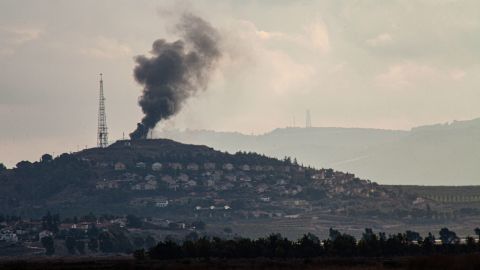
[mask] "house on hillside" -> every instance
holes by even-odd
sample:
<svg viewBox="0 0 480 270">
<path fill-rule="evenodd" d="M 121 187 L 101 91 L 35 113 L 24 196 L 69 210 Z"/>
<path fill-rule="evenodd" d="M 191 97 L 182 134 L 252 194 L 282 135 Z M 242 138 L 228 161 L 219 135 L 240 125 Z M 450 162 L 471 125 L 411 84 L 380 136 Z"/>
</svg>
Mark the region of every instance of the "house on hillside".
<svg viewBox="0 0 480 270">
<path fill-rule="evenodd" d="M 10 230 L 1 230 L 0 233 L 0 241 L 3 241 L 13 243 L 18 242 L 18 238 L 17 234 L 16 234 Z"/>
<path fill-rule="evenodd" d="M 276 181 L 276 185 L 283 186 L 289 183 L 284 179 L 279 179 Z"/>
<path fill-rule="evenodd" d="M 114 166 L 114 170 L 117 171 L 122 171 L 126 169 L 126 165 L 124 163 L 120 162 L 116 162 Z"/>
<path fill-rule="evenodd" d="M 311 176 L 311 179 L 314 180 L 324 180 L 326 178 L 325 175 L 325 170 L 323 169 L 321 170 L 320 170 L 316 173 Z"/>
<path fill-rule="evenodd" d="M 145 176 L 144 180 L 147 181 L 154 181 L 156 180 L 156 176 L 155 176 L 151 174 L 147 174 L 149 175 Z"/>
<path fill-rule="evenodd" d="M 53 236 L 53 232 L 52 232 L 48 230 L 44 230 L 40 232 L 39 231 L 38 239 L 40 239 L 41 241 L 42 238 L 49 237 Z"/>
<path fill-rule="evenodd" d="M 234 188 L 234 185 L 231 183 L 227 183 L 220 185 L 218 188 L 218 190 L 224 190 L 222 191 L 231 190 Z"/>
<path fill-rule="evenodd" d="M 211 162 L 208 162 L 204 163 L 204 169 L 207 170 L 215 170 L 216 166 L 216 164 Z"/>
<path fill-rule="evenodd" d="M 225 170 L 230 171 L 234 169 L 234 165 L 230 163 L 225 163 L 227 164 L 224 164 L 222 168 Z"/>
<path fill-rule="evenodd" d="M 97 190 L 112 189 L 118 189 L 120 186 L 119 181 L 112 180 L 108 181 L 104 180 L 105 181 L 100 181 L 96 183 L 96 188 Z"/>
<path fill-rule="evenodd" d="M 235 182 L 237 179 L 236 175 L 231 174 L 227 174 L 226 176 L 225 174 L 225 179 L 230 182 Z"/>
<path fill-rule="evenodd" d="M 205 182 L 205 186 L 210 187 L 216 186 L 215 185 L 215 181 L 212 179 L 207 179 Z"/>
<path fill-rule="evenodd" d="M 186 188 L 192 187 L 196 187 L 197 186 L 197 182 L 193 180 L 189 180 L 185 185 Z"/>
<path fill-rule="evenodd" d="M 238 177 L 238 180 L 244 182 L 251 182 L 252 180 L 252 178 L 250 176 L 246 175 L 240 175 L 242 176 Z"/>
<path fill-rule="evenodd" d="M 157 188 L 157 181 L 155 180 L 150 180 L 145 182 L 139 183 L 136 184 L 131 187 L 132 190 L 156 190 Z"/>
<path fill-rule="evenodd" d="M 174 184 L 168 184 L 168 188 L 172 190 L 177 191 L 180 187 L 180 185 L 176 183 L 172 183 Z"/>
<path fill-rule="evenodd" d="M 188 182 L 189 178 L 189 176 L 187 174 L 181 173 L 177 178 L 178 181 L 183 182 Z"/>
<path fill-rule="evenodd" d="M 96 164 L 96 166 L 102 168 L 106 168 L 110 166 L 112 164 L 110 164 L 106 162 L 100 162 Z"/>
<path fill-rule="evenodd" d="M 254 167 L 253 165 L 253 170 L 258 171 L 256 172 L 263 171 L 263 167 L 260 165 L 255 165 Z"/>
<path fill-rule="evenodd" d="M 239 186 L 243 188 L 252 188 L 253 186 L 251 183 L 247 182 L 242 182 Z"/>
<path fill-rule="evenodd" d="M 137 162 L 136 164 L 136 168 L 141 169 L 146 169 L 146 163 L 144 162 Z"/>
<path fill-rule="evenodd" d="M 157 207 L 164 208 L 168 206 L 169 205 L 169 201 L 167 199 L 164 199 L 156 201 L 155 206 Z"/>
<path fill-rule="evenodd" d="M 271 198 L 268 196 L 262 196 L 258 199 L 260 199 L 260 201 L 265 202 L 270 202 Z"/>
<path fill-rule="evenodd" d="M 245 164 L 241 166 L 241 169 L 244 171 L 250 171 L 251 168 L 250 167 L 248 164 Z"/>
<path fill-rule="evenodd" d="M 270 165 L 266 165 L 268 166 L 264 166 L 263 169 L 265 171 L 273 171 L 274 169 L 274 167 Z"/>
<path fill-rule="evenodd" d="M 263 193 L 267 191 L 268 189 L 268 185 L 264 183 L 263 183 L 257 186 L 257 193 Z"/>
<path fill-rule="evenodd" d="M 194 171 L 198 171 L 199 169 L 199 165 L 195 163 L 189 163 L 187 166 L 187 170 Z"/>
<path fill-rule="evenodd" d="M 171 163 L 170 162 L 169 167 L 175 170 L 181 170 L 183 168 L 182 164 L 178 163 Z"/>
<path fill-rule="evenodd" d="M 174 184 L 177 182 L 169 175 L 166 175 L 162 176 L 161 180 L 166 183 L 169 184 Z"/>
<path fill-rule="evenodd" d="M 215 171 L 212 175 L 212 179 L 215 181 L 219 181 L 221 180 L 223 175 L 223 171 Z"/>
<path fill-rule="evenodd" d="M 162 164 L 158 162 L 154 162 L 156 163 L 153 163 L 151 167 L 152 171 L 160 171 L 162 168 Z"/>
</svg>

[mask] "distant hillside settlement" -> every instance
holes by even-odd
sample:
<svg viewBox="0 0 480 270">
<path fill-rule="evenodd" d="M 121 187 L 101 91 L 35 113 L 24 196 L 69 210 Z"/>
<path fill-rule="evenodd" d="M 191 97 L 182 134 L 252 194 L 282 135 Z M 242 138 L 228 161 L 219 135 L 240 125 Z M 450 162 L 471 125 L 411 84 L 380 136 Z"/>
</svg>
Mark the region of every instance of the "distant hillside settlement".
<svg viewBox="0 0 480 270">
<path fill-rule="evenodd" d="M 308 230 L 321 235 L 331 226 L 338 226 L 346 232 L 358 234 L 367 226 L 385 230 L 398 230 L 412 224 L 425 227 L 418 229 L 424 233 L 429 224 L 441 224 L 447 222 L 463 222 L 467 231 L 480 215 L 476 209 L 463 204 L 452 206 L 446 205 L 433 197 L 389 186 L 383 186 L 371 181 L 357 178 L 354 174 L 327 169 L 317 169 L 303 166 L 289 157 L 280 160 L 253 153 L 238 152 L 234 155 L 217 151 L 205 146 L 187 145 L 168 140 L 138 140 L 134 141 L 119 141 L 106 148 L 94 148 L 71 154 L 63 154 L 56 158 L 46 155 L 38 162 L 19 162 L 16 168 L 4 171 L 0 176 L 3 186 L 0 192 L 0 213 L 36 217 L 47 209 L 66 217 L 91 213 L 124 216 L 129 214 L 186 223 L 201 219 L 219 232 L 227 225 L 245 236 L 257 236 L 275 231 L 285 233 L 294 238 Z M 453 227 L 461 234 L 463 228 Z"/>
</svg>

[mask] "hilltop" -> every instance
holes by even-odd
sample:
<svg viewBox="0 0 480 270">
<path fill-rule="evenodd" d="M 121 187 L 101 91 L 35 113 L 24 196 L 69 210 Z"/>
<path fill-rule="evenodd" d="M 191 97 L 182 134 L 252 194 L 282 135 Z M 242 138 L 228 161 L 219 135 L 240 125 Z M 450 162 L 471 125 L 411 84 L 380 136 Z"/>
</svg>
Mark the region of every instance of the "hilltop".
<svg viewBox="0 0 480 270">
<path fill-rule="evenodd" d="M 303 166 L 290 158 L 276 159 L 253 153 L 240 152 L 233 154 L 218 151 L 206 146 L 184 144 L 164 139 L 153 140 L 118 141 L 106 148 L 93 148 L 70 154 L 63 154 L 55 158 L 45 155 L 40 162 L 21 162 L 14 168 L 0 174 L 3 187 L 0 193 L 1 213 L 28 216 L 37 216 L 48 210 L 59 213 L 64 216 L 81 215 L 90 212 L 122 215 L 131 214 L 176 220 L 187 220 L 200 219 L 220 224 L 235 222 L 248 236 L 251 226 L 262 220 L 268 220 L 287 229 L 292 223 L 315 228 L 315 223 L 327 225 L 327 216 L 332 225 L 346 220 L 377 219 L 380 225 L 384 220 L 399 222 L 407 220 L 428 220 L 431 211 L 437 211 L 435 201 L 427 207 L 426 201 L 418 201 L 416 196 L 386 188 L 368 180 L 363 180 L 350 173 L 341 172 L 328 168 L 317 169 Z M 306 229 L 299 226 L 298 230 Z"/>
</svg>

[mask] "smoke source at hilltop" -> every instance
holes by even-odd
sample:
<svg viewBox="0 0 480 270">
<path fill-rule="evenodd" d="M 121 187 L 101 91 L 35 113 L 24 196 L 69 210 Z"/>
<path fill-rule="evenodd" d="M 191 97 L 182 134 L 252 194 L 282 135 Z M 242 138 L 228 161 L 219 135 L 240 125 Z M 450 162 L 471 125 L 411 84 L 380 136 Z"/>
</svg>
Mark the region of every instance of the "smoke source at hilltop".
<svg viewBox="0 0 480 270">
<path fill-rule="evenodd" d="M 163 39 L 156 40 L 152 46 L 151 56 L 137 56 L 135 60 L 137 64 L 134 70 L 134 76 L 137 82 L 145 87 L 139 100 L 144 116 L 134 132 L 130 134 L 131 139 L 145 139 L 150 129 L 154 128 L 158 122 L 169 118 L 180 111 L 184 102 L 198 90 L 206 88 L 211 73 L 221 54 L 218 44 L 220 39 L 219 33 L 207 22 L 202 19 L 191 14 L 184 14 L 176 28 L 182 38 L 174 42 L 168 42 Z"/>
</svg>

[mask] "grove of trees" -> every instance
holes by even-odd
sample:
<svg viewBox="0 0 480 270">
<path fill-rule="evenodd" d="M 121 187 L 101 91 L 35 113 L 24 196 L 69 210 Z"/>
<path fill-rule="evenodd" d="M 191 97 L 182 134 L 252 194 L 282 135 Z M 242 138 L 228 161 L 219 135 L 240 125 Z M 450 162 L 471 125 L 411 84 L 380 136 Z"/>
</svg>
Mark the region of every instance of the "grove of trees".
<svg viewBox="0 0 480 270">
<path fill-rule="evenodd" d="M 180 243 L 170 240 L 162 241 L 148 251 L 138 250 L 133 255 L 138 258 L 164 259 L 199 258 L 255 258 L 259 257 L 272 258 L 307 258 L 327 256 L 340 257 L 375 257 L 410 256 L 440 254 L 459 254 L 480 252 L 480 243 L 472 237 L 467 237 L 465 242 L 460 242 L 455 233 L 443 227 L 439 232 L 441 243 L 437 243 L 435 237 L 430 232 L 424 239 L 417 232 L 409 231 L 388 236 L 384 233 L 375 233 L 370 229 L 366 229 L 360 240 L 350 235 L 331 229 L 329 238 L 322 241 L 316 236 L 310 233 L 295 241 L 291 241 L 278 234 L 272 234 L 267 237 L 253 240 L 246 238 L 222 239 L 215 237 L 211 238 L 203 237 L 199 238 L 191 237 Z M 475 229 L 475 233 L 480 232 L 480 229 Z"/>
</svg>

